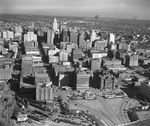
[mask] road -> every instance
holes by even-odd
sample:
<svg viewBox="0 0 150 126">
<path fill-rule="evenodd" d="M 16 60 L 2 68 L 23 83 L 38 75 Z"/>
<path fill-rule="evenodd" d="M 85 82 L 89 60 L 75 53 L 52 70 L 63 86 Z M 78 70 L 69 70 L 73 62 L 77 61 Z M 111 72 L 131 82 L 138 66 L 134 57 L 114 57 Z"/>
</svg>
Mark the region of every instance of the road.
<svg viewBox="0 0 150 126">
<path fill-rule="evenodd" d="M 76 100 L 71 100 L 70 102 L 71 104 L 75 104 L 82 109 L 86 111 L 88 110 L 88 111 L 94 115 L 101 121 L 101 120 L 105 122 L 104 123 L 108 126 L 115 126 L 115 124 L 104 115 L 99 111 L 96 110 L 90 107 L 84 105 L 80 103 L 76 102 Z"/>
<path fill-rule="evenodd" d="M 94 107 L 92 107 L 86 106 L 78 102 L 76 101 L 78 100 L 69 100 L 69 103 L 73 105 L 76 105 L 83 110 L 86 111 L 88 110 L 91 114 L 95 115 L 100 121 L 105 122 L 103 123 L 107 126 L 115 126 L 116 124 L 107 117 L 106 117 L 104 113 L 103 114 L 101 110 L 95 110 Z M 68 98 L 66 97 L 67 93 L 65 92 L 63 92 L 58 95 L 62 95 L 60 96 L 62 97 L 64 101 L 68 101 Z"/>
<path fill-rule="evenodd" d="M 110 113 L 109 117 L 110 116 L 112 119 L 111 114 L 112 114 L 113 116 L 114 114 L 113 119 L 116 123 L 118 122 L 120 124 L 129 123 L 130 121 L 127 114 L 127 113 L 128 112 L 123 110 L 127 110 L 128 106 L 130 103 L 131 101 L 132 103 L 132 99 L 131 99 L 127 97 L 125 97 L 118 105 L 118 110 L 116 114 L 112 108 L 111 108 L 110 104 L 107 104 L 105 100 L 103 98 L 99 98 L 102 100 L 100 100 L 103 105 L 108 110 L 106 112 Z M 93 88 L 91 88 L 91 91 L 97 94 L 99 94 L 99 91 Z"/>
<path fill-rule="evenodd" d="M 102 120 L 107 124 L 105 125 L 112 126 L 120 124 L 129 123 L 130 121 L 128 117 L 127 112 L 123 110 L 126 110 L 131 101 L 131 99 L 127 97 L 122 100 L 119 104 L 118 106 L 118 110 L 116 114 L 112 108 L 110 103 L 109 105 L 106 100 L 103 98 L 99 96 L 98 95 L 96 100 L 92 100 L 88 101 L 84 100 L 86 102 L 83 102 L 83 100 L 69 100 L 70 102 L 70 104 L 75 105 L 84 110 L 87 111 L 87 110 L 94 115 L 98 117 L 99 120 Z M 68 98 L 66 96 L 68 93 L 64 91 L 57 94 L 61 95 L 64 101 L 68 101 Z M 99 91 L 95 90 L 95 93 L 98 94 Z M 98 104 L 99 106 L 100 107 L 96 107 Z M 93 104 L 90 103 L 93 102 Z M 92 89 L 93 90 L 94 92 L 94 89 Z M 88 103 L 90 104 L 85 104 Z M 101 107 L 102 105 L 102 109 Z M 95 104 L 95 107 L 94 106 Z"/>
<path fill-rule="evenodd" d="M 129 123 L 130 121 L 128 117 L 126 109 L 127 110 L 128 109 L 128 105 L 132 102 L 132 99 L 131 99 L 127 97 L 126 97 L 122 103 L 119 108 L 120 109 L 118 114 L 119 114 L 120 119 L 122 122 L 123 123 Z"/>
<path fill-rule="evenodd" d="M 105 99 L 101 97 L 97 97 L 97 99 L 101 102 L 105 109 L 106 110 L 108 110 L 104 112 L 109 116 L 110 119 L 115 125 L 122 124 L 122 123 L 116 114 L 111 107 L 105 100 Z"/>
</svg>

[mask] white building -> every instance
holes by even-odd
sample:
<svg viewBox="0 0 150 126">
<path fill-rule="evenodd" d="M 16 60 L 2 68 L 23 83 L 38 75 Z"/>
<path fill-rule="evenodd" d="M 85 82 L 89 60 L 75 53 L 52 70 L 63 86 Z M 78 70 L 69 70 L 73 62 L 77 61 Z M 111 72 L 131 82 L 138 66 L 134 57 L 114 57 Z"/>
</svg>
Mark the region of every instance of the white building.
<svg viewBox="0 0 150 126">
<path fill-rule="evenodd" d="M 96 40 L 96 32 L 92 30 L 91 33 L 91 39 L 90 37 L 91 42 L 95 40 Z"/>
<path fill-rule="evenodd" d="M 114 45 L 115 41 L 115 35 L 112 33 L 110 33 L 109 36 L 109 42 L 108 40 L 109 44 L 111 41 Z"/>
<path fill-rule="evenodd" d="M 13 31 L 7 31 L 7 38 L 11 39 L 14 38 L 14 34 Z"/>
<path fill-rule="evenodd" d="M 7 32 L 5 31 L 2 33 L 3 39 L 7 39 Z"/>
<path fill-rule="evenodd" d="M 37 35 L 32 32 L 27 32 L 27 34 L 24 34 L 24 42 L 27 41 L 37 41 Z"/>
<path fill-rule="evenodd" d="M 53 26 L 53 30 L 56 31 L 57 31 L 58 27 L 58 24 L 56 18 L 54 18 Z"/>
</svg>

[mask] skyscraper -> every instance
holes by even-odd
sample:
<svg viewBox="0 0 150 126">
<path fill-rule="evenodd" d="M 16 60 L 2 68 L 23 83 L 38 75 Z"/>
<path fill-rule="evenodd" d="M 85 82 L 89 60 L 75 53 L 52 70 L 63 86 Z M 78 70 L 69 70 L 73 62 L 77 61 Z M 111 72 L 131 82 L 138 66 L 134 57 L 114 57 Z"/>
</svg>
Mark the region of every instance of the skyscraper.
<svg viewBox="0 0 150 126">
<path fill-rule="evenodd" d="M 92 30 L 91 32 L 90 41 L 93 42 L 96 38 L 96 32 Z"/>
<path fill-rule="evenodd" d="M 53 45 L 54 39 L 54 31 L 49 29 L 47 32 L 47 44 L 49 45 Z"/>
<path fill-rule="evenodd" d="M 61 24 L 60 27 L 60 32 L 62 32 L 65 28 L 66 30 L 66 25 L 65 24 Z"/>
<path fill-rule="evenodd" d="M 56 18 L 54 18 L 53 26 L 53 30 L 56 31 L 57 31 L 58 27 L 58 24 Z"/>
<path fill-rule="evenodd" d="M 111 34 L 110 32 L 109 37 L 108 43 L 112 42 L 114 45 L 115 41 L 115 36 L 112 32 Z"/>
<path fill-rule="evenodd" d="M 84 46 L 84 33 L 80 33 L 79 35 L 78 33 L 78 46 L 79 48 Z"/>
<path fill-rule="evenodd" d="M 74 32 L 71 32 L 70 35 L 70 42 L 72 42 L 77 43 L 78 41 L 78 33 Z"/>
</svg>

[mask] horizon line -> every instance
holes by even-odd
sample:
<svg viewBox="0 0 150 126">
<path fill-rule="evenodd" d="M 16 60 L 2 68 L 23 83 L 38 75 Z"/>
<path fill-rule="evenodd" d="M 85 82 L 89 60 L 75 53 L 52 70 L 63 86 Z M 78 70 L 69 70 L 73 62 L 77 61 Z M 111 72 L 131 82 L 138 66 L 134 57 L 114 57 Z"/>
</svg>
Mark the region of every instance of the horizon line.
<svg viewBox="0 0 150 126">
<path fill-rule="evenodd" d="M 81 18 L 93 18 L 93 20 L 95 16 L 97 15 L 100 16 L 97 14 L 93 16 L 83 16 L 69 15 L 61 15 L 55 14 L 57 15 L 48 14 L 50 15 L 46 14 L 35 14 L 21 13 L 22 14 L 16 13 L 1 13 L 0 11 L 0 15 L 19 15 L 34 16 L 44 16 L 49 17 L 47 16 L 60 17 L 66 17 L 70 18 L 68 17 Z M 134 18 L 125 18 L 119 17 L 121 18 L 115 17 L 99 17 L 99 19 L 111 19 L 126 20 L 136 20 L 149 21 L 150 19 L 146 19 Z"/>
</svg>

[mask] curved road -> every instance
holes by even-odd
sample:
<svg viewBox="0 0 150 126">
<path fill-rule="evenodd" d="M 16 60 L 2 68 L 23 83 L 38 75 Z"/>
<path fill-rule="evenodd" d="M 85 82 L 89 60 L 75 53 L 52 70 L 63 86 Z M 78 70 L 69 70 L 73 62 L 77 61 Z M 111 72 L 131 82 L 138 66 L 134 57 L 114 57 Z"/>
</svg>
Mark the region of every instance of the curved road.
<svg viewBox="0 0 150 126">
<path fill-rule="evenodd" d="M 101 97 L 97 97 L 98 100 L 100 101 L 107 111 L 106 112 L 110 119 L 115 125 L 122 124 L 122 123 L 116 114 L 110 106 L 105 100 L 105 99 Z"/>
<path fill-rule="evenodd" d="M 110 120 L 102 114 L 95 110 L 90 107 L 88 107 L 84 105 L 82 105 L 82 104 L 75 101 L 76 100 L 71 100 L 70 102 L 71 104 L 75 104 L 79 107 L 86 111 L 88 110 L 88 111 L 96 116 L 100 121 L 104 121 L 105 125 L 110 126 L 115 126 L 115 124 Z"/>
<path fill-rule="evenodd" d="M 75 105 L 75 104 L 80 108 L 83 110 L 87 111 L 87 110 L 92 114 L 94 115 L 102 122 L 107 126 L 115 126 L 116 124 L 107 117 L 101 112 L 93 109 L 94 108 L 89 107 L 77 102 L 76 100 L 69 100 L 69 103 L 73 105 Z M 62 97 L 64 101 L 68 101 L 68 98 L 66 97 L 66 93 L 64 92 L 65 93 L 61 93 L 61 97 Z"/>
<path fill-rule="evenodd" d="M 105 100 L 104 98 L 98 96 L 97 99 L 104 107 L 106 111 L 106 113 L 105 115 L 102 111 L 93 109 L 92 107 L 87 106 L 80 103 L 75 100 L 70 100 L 70 104 L 75 105 L 75 104 L 80 108 L 86 111 L 88 110 L 91 114 L 95 115 L 99 120 L 104 122 L 107 126 L 114 126 L 120 124 L 129 123 L 130 121 L 126 113 L 124 113 L 124 109 L 126 109 L 131 100 L 132 99 L 127 98 L 129 97 L 124 98 L 120 105 L 118 109 L 119 109 L 119 112 L 116 114 L 111 107 Z M 68 101 L 68 97 L 67 99 L 66 94 L 68 93 L 64 92 L 62 93 L 61 94 L 61 95 L 64 101 Z"/>
<path fill-rule="evenodd" d="M 120 120 L 121 118 L 122 123 L 129 123 L 130 121 L 128 117 L 127 113 L 126 109 L 127 111 L 128 106 L 132 101 L 132 99 L 131 99 L 127 97 L 126 97 L 122 103 L 119 108 L 120 109 L 118 115 L 119 113 Z"/>
</svg>

